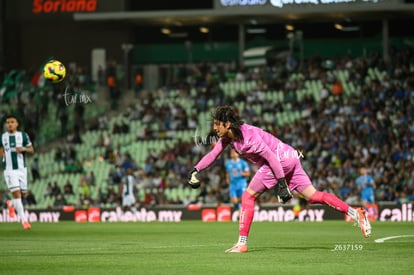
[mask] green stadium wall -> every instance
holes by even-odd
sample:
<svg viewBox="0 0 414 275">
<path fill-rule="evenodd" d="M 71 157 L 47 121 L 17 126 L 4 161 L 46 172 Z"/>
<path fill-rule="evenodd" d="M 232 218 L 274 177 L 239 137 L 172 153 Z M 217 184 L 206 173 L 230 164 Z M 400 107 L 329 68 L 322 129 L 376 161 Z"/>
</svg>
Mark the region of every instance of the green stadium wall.
<svg viewBox="0 0 414 275">
<path fill-rule="evenodd" d="M 184 43 L 135 45 L 131 55 L 132 64 L 163 64 L 196 62 L 210 61 L 208 62 L 231 61 L 238 60 L 239 46 L 237 42 L 213 42 L 209 43 L 192 43 L 190 52 Z M 368 55 L 374 50 L 382 53 L 382 37 L 377 37 L 373 38 L 341 39 L 303 39 L 303 53 L 305 58 L 313 56 L 330 57 L 350 55 L 351 56 L 359 56 Z M 271 41 L 259 37 L 252 41 L 246 43 L 246 49 L 254 47 L 266 46 L 283 47 L 288 47 L 288 41 Z M 414 39 L 412 38 L 392 38 L 390 41 L 392 47 L 400 48 Z M 295 42 L 295 48 L 298 49 L 299 45 Z M 295 54 L 299 54 L 297 49 Z"/>
</svg>

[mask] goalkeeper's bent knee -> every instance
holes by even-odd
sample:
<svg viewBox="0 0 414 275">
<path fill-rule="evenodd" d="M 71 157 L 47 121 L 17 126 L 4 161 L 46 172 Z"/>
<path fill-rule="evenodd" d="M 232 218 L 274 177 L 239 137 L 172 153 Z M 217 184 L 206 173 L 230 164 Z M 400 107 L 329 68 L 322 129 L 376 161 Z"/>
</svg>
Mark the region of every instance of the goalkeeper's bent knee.
<svg viewBox="0 0 414 275">
<path fill-rule="evenodd" d="M 244 191 L 242 195 L 242 208 L 250 207 L 254 207 L 255 201 L 256 201 L 256 197 L 248 192 L 249 191 Z"/>
</svg>

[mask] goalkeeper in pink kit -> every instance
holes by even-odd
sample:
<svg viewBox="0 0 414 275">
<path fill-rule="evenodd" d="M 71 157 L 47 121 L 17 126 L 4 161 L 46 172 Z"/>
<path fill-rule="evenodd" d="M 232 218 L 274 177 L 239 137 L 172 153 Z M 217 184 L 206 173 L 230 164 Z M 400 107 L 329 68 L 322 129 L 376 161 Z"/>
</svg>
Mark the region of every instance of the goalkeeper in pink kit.
<svg viewBox="0 0 414 275">
<path fill-rule="evenodd" d="M 302 167 L 298 153 L 294 148 L 267 132 L 257 127 L 244 123 L 230 106 L 219 106 L 212 114 L 213 128 L 219 138 L 213 149 L 200 160 L 189 173 L 188 182 L 194 189 L 200 186 L 198 176 L 199 172 L 209 167 L 224 150 L 229 145 L 245 159 L 259 166 L 259 168 L 246 189 L 242 195 L 241 209 L 239 223 L 239 238 L 237 243 L 225 252 L 247 253 L 247 240 L 253 219 L 255 202 L 260 195 L 267 190 L 275 188 L 279 201 L 285 203 L 292 198 L 291 189 L 300 194 L 311 203 L 327 204 L 331 207 L 348 215 L 355 220 L 361 230 L 364 237 L 369 237 L 371 233 L 371 226 L 363 209 L 354 209 L 333 194 L 319 191 L 313 186 L 310 179 Z"/>
</svg>

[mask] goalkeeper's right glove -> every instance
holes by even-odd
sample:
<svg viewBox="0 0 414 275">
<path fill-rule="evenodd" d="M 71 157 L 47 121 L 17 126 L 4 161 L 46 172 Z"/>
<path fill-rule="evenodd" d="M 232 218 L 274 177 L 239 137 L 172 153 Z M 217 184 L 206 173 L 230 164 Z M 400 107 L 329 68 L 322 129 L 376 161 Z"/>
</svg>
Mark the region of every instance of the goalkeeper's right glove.
<svg viewBox="0 0 414 275">
<path fill-rule="evenodd" d="M 292 195 L 291 191 L 290 191 L 285 178 L 279 178 L 275 189 L 276 191 L 276 195 L 279 201 L 280 202 L 284 204 L 290 200 L 291 198 L 292 200 Z"/>
<path fill-rule="evenodd" d="M 195 168 L 193 168 L 190 172 L 188 176 L 188 183 L 191 187 L 195 189 L 200 187 L 200 181 L 198 177 L 198 170 Z"/>
</svg>

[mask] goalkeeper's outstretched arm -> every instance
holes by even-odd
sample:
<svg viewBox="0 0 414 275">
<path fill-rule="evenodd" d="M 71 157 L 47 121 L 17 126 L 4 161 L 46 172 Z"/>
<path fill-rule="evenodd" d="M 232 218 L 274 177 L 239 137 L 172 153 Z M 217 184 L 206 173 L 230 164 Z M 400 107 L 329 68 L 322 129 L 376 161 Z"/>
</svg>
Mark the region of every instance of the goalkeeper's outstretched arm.
<svg viewBox="0 0 414 275">
<path fill-rule="evenodd" d="M 227 143 L 223 144 L 222 139 L 220 139 L 216 144 L 213 149 L 202 158 L 194 167 L 190 172 L 188 176 L 188 184 L 193 188 L 198 188 L 200 185 L 200 180 L 198 174 L 201 171 L 211 166 L 213 163 L 217 158 L 224 150 L 227 145 Z"/>
</svg>

